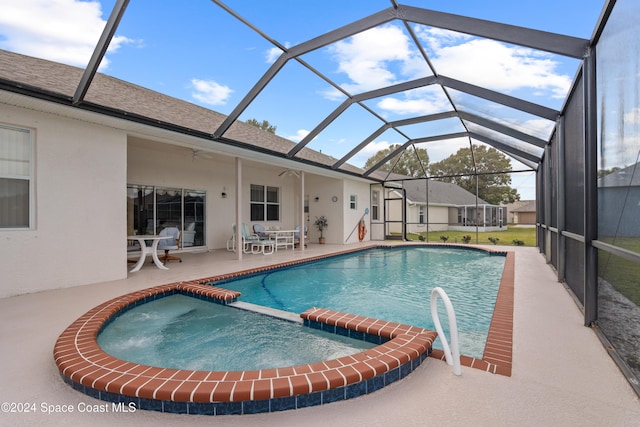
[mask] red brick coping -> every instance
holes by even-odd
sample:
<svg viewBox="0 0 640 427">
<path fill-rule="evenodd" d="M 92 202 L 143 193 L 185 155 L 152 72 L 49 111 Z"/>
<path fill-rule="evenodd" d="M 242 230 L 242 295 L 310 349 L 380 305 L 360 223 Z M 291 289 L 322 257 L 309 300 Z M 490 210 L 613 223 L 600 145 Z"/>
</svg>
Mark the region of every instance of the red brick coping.
<svg viewBox="0 0 640 427">
<path fill-rule="evenodd" d="M 514 283 L 515 277 L 515 252 L 507 252 L 503 271 L 492 318 L 482 359 L 478 359 L 467 356 L 461 355 L 461 365 L 482 370 L 496 374 L 511 376 L 512 370 L 513 324 Z M 444 351 L 435 348 L 430 356 L 445 361 Z"/>
<path fill-rule="evenodd" d="M 309 326 L 383 344 L 363 352 L 333 360 L 291 367 L 249 371 L 195 371 L 152 367 L 120 360 L 104 352 L 97 343 L 97 336 L 101 329 L 121 311 L 131 306 L 176 293 L 181 293 L 225 304 L 236 300 L 240 293 L 207 285 L 203 283 L 260 271 L 256 269 L 194 281 L 169 284 L 130 293 L 103 303 L 80 317 L 61 334 L 54 347 L 54 358 L 64 380 L 78 390 L 102 400 L 137 404 L 137 408 L 179 413 L 218 414 L 234 414 L 276 411 L 311 406 L 354 397 L 372 392 L 408 375 L 429 355 L 444 359 L 443 351 L 430 349 L 437 335 L 434 331 L 318 308 L 309 309 L 300 315 Z M 514 253 L 508 252 L 504 270 L 483 359 L 461 356 L 461 364 L 499 374 L 511 376 L 513 308 Z M 261 269 L 266 270 L 310 261 L 306 259 Z"/>
<path fill-rule="evenodd" d="M 234 301 L 240 293 L 191 282 L 181 282 L 134 292 L 108 301 L 91 310 L 70 325 L 59 337 L 54 348 L 54 359 L 64 379 L 76 389 L 100 399 L 115 402 L 133 402 L 137 408 L 173 412 L 219 414 L 235 414 L 299 408 L 357 396 L 371 392 L 402 378 L 418 366 L 427 355 L 437 334 L 433 331 L 326 310 L 311 309 L 301 315 L 306 321 L 342 325 L 345 329 L 380 338 L 384 343 L 366 351 L 332 360 L 298 366 L 262 370 L 218 372 L 171 369 L 146 366 L 118 359 L 104 352 L 97 343 L 97 336 L 102 328 L 114 315 L 130 306 L 179 292 L 226 302 Z"/>
</svg>

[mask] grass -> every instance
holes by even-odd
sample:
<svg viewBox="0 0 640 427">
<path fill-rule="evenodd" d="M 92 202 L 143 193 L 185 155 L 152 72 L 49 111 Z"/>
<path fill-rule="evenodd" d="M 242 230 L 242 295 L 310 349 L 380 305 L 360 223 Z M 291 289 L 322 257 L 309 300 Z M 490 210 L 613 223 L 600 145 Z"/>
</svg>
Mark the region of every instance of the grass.
<svg viewBox="0 0 640 427">
<path fill-rule="evenodd" d="M 640 306 L 640 286 L 639 282 L 640 274 L 640 264 L 635 263 L 607 253 L 603 251 L 599 251 L 598 260 L 598 275 L 608 282 L 618 291 L 636 304 Z M 640 239 L 631 237 L 627 238 L 610 238 L 603 237 L 598 238 L 604 242 L 612 244 L 640 253 Z"/>
<path fill-rule="evenodd" d="M 489 238 L 496 239 L 496 245 L 515 245 L 514 240 L 522 242 L 522 246 L 536 246 L 536 230 L 534 227 L 526 228 L 518 228 L 511 226 L 504 231 L 492 232 L 481 232 L 477 233 L 477 243 L 476 241 L 476 232 L 450 231 L 436 231 L 428 233 L 428 242 L 442 242 L 441 236 L 447 236 L 447 243 L 464 243 L 464 236 L 471 236 L 470 244 L 494 244 Z M 410 240 L 419 240 L 421 236 L 426 237 L 425 233 L 417 234 L 409 233 L 406 237 Z"/>
</svg>

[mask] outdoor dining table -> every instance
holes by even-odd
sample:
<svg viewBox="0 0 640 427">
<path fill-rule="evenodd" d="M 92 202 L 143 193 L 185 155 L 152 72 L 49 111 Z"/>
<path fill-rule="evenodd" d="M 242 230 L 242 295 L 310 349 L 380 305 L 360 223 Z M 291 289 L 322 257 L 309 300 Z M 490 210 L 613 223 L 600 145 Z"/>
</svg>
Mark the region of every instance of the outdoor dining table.
<svg viewBox="0 0 640 427">
<path fill-rule="evenodd" d="M 267 230 L 269 229 L 263 231 L 269 238 L 275 241 L 275 247 L 276 251 L 281 247 L 287 248 L 289 245 L 293 251 L 295 244 L 295 234 L 299 230 Z"/>
<path fill-rule="evenodd" d="M 154 264 L 160 269 L 169 270 L 160 260 L 157 255 L 157 248 L 160 240 L 173 238 L 170 236 L 147 235 L 134 235 L 126 237 L 129 240 L 137 240 L 140 246 L 140 258 L 130 272 L 136 272 L 140 270 L 144 263 L 147 255 L 151 253 Z M 147 247 L 147 241 L 152 241 L 151 245 Z"/>
</svg>

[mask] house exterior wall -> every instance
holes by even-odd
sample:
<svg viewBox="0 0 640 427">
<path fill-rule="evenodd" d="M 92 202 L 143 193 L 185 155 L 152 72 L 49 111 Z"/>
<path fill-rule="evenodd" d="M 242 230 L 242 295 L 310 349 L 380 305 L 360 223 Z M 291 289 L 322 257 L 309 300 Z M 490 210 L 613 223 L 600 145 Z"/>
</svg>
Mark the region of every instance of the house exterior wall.
<svg viewBox="0 0 640 427">
<path fill-rule="evenodd" d="M 309 211 L 307 216 L 308 220 L 308 232 L 309 242 L 318 244 L 320 233 L 314 225 L 316 218 L 324 215 L 328 222 L 328 226 L 323 232 L 326 243 L 335 244 L 339 244 L 343 243 L 343 230 L 344 212 L 342 208 L 345 201 L 344 190 L 342 180 L 314 175 L 307 175 L 305 182 L 305 194 L 309 194 Z M 334 196 L 338 198 L 337 202 L 331 201 Z"/>
<path fill-rule="evenodd" d="M 358 230 L 358 225 L 361 218 L 365 221 L 366 231 L 363 241 L 369 241 L 371 236 L 370 229 L 370 213 L 371 209 L 370 204 L 370 184 L 346 179 L 343 183 L 343 201 L 342 205 L 344 220 L 343 222 L 344 226 L 342 243 L 354 243 L 359 241 Z M 356 209 L 351 208 L 350 197 L 356 195 Z M 364 214 L 366 210 L 369 214 Z"/>
<path fill-rule="evenodd" d="M 3 105 L 0 111 L 0 122 L 13 126 L 33 129 L 34 135 L 34 153 L 35 207 L 35 222 L 30 229 L 0 229 L 0 269 L 2 276 L 9 279 L 0 281 L 0 298 L 9 296 L 119 279 L 126 277 L 126 193 L 126 137 L 124 133 L 114 129 L 54 115 Z"/>
<path fill-rule="evenodd" d="M 417 234 L 429 231 L 444 231 L 448 229 L 448 212 L 449 208 L 445 206 L 429 206 L 428 211 L 428 218 L 425 211 L 424 224 L 419 224 L 419 205 L 408 205 L 407 218 L 408 225 L 407 226 L 407 232 Z M 428 231 L 427 228 L 427 220 L 428 222 Z"/>
<path fill-rule="evenodd" d="M 536 213 L 534 212 L 513 212 L 513 221 L 515 224 L 526 225 L 535 225 L 536 221 Z"/>
<path fill-rule="evenodd" d="M 114 127 L 3 104 L 0 110 L 0 122 L 9 126 L 32 129 L 34 144 L 34 223 L 30 229 L 0 229 L 0 272 L 10 280 L 0 280 L 0 298 L 22 294 L 121 279 L 127 277 L 127 185 L 144 185 L 206 191 L 206 246 L 193 249 L 201 250 L 225 248 L 235 222 L 236 178 L 236 158 L 226 155 L 210 154 L 194 158 L 190 150 L 164 143 L 144 141 Z M 303 197 L 300 177 L 278 175 L 283 168 L 253 161 L 241 160 L 242 221 L 252 225 L 249 206 L 251 184 L 269 185 L 280 188 L 280 220 L 262 224 L 290 230 L 298 225 L 302 216 L 302 197 L 308 198 L 309 212 L 304 216 L 309 230 L 309 242 L 317 243 L 320 233 L 312 226 L 316 216 L 325 215 L 329 220 L 329 227 L 324 233 L 327 243 L 343 244 L 366 209 L 370 207 L 369 183 L 359 179 L 327 177 L 305 172 L 305 188 Z M 357 196 L 357 210 L 349 209 L 349 197 L 352 193 Z M 350 237 L 349 242 L 357 241 L 357 232 Z"/>
</svg>

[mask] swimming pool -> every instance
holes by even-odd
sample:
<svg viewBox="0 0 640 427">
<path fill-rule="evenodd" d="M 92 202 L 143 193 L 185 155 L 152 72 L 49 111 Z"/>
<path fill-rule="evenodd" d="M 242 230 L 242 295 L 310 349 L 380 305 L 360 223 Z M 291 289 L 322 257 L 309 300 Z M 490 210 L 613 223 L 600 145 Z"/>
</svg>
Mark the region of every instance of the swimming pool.
<svg viewBox="0 0 640 427">
<path fill-rule="evenodd" d="M 175 294 L 134 307 L 121 314 L 104 328 L 98 336 L 98 343 L 107 353 L 124 360 L 141 364 L 169 368 L 214 371 L 236 371 L 275 368 L 307 364 L 338 358 L 373 348 L 375 344 L 302 326 L 302 321 L 296 323 L 214 303 L 179 294 Z"/>
<path fill-rule="evenodd" d="M 218 281 L 211 284 L 240 292 L 239 300 L 296 313 L 300 313 L 312 307 L 320 307 L 435 330 L 430 311 L 430 295 L 433 288 L 442 286 L 454 305 L 459 331 L 461 353 L 476 358 L 482 357 L 505 261 L 504 254 L 496 254 L 470 248 L 441 247 L 412 247 L 376 248 L 241 278 Z M 441 303 L 439 313 L 444 329 L 448 332 L 447 316 Z"/>
<path fill-rule="evenodd" d="M 336 254 L 328 254 L 314 257 L 295 257 L 281 263 L 194 280 L 167 284 L 132 292 L 109 300 L 91 309 L 66 328 L 58 338 L 53 350 L 54 360 L 64 381 L 76 390 L 98 399 L 143 409 L 176 413 L 219 415 L 280 411 L 330 403 L 371 393 L 407 376 L 429 356 L 444 360 L 443 352 L 431 349 L 437 333 L 426 329 L 322 308 L 312 308 L 299 315 L 307 326 L 338 334 L 366 340 L 378 344 L 374 348 L 355 354 L 315 363 L 271 369 L 236 371 L 209 371 L 153 367 L 123 360 L 105 353 L 97 341 L 98 334 L 119 315 L 135 306 L 179 294 L 221 304 L 247 304 L 236 302 L 240 293 L 204 284 L 240 276 L 278 270 L 283 268 L 331 257 Z M 482 360 L 461 355 L 461 365 L 510 377 L 512 366 L 513 297 L 515 254 L 507 251 L 504 270 L 484 353 Z M 337 255 L 363 250 L 359 248 L 344 250 Z"/>
</svg>

